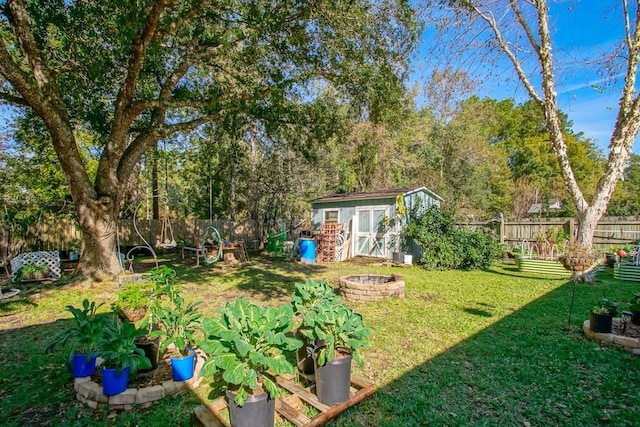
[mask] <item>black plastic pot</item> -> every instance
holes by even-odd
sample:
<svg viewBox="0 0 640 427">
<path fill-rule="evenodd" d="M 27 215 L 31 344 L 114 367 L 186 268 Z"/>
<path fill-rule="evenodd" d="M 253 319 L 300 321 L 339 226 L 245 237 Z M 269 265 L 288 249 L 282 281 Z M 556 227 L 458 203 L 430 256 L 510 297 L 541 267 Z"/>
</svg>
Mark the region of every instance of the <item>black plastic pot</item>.
<svg viewBox="0 0 640 427">
<path fill-rule="evenodd" d="M 614 267 L 617 261 L 617 255 L 614 253 L 607 253 L 605 254 L 606 260 L 606 265 L 611 268 Z"/>
<path fill-rule="evenodd" d="M 241 407 L 237 405 L 234 399 L 236 394 L 234 392 L 227 390 L 226 394 L 228 402 L 231 427 L 273 427 L 275 414 L 275 399 L 270 399 L 267 393 L 247 396 L 244 405 Z"/>
<path fill-rule="evenodd" d="M 313 340 L 309 341 L 309 339 L 298 333 L 297 337 L 303 341 L 303 346 L 297 350 L 297 364 L 298 372 L 307 378 L 313 381 L 313 376 L 315 371 L 314 367 L 313 354 L 314 350 L 319 346 L 324 345 L 324 341 L 320 340 Z"/>
<path fill-rule="evenodd" d="M 323 403 L 333 405 L 347 401 L 349 399 L 352 355 L 350 350 L 345 348 L 340 348 L 341 352 L 348 353 L 347 357 L 338 358 L 326 363 L 324 366 L 319 366 L 317 362 L 317 356 L 320 346 L 314 352 L 314 360 L 316 387 L 316 393 L 319 400 Z"/>
<path fill-rule="evenodd" d="M 630 319 L 632 324 L 636 325 L 640 325 L 640 312 L 632 312 Z"/>
<path fill-rule="evenodd" d="M 159 336 L 150 340 L 142 341 L 136 341 L 135 343 L 136 347 L 141 348 L 144 352 L 145 356 L 150 360 L 151 364 L 151 368 L 147 369 L 139 369 L 138 372 L 143 373 L 150 372 L 158 368 L 159 350 Z"/>
<path fill-rule="evenodd" d="M 595 332 L 606 333 L 612 333 L 612 323 L 613 315 L 607 315 L 590 312 L 590 329 Z"/>
</svg>

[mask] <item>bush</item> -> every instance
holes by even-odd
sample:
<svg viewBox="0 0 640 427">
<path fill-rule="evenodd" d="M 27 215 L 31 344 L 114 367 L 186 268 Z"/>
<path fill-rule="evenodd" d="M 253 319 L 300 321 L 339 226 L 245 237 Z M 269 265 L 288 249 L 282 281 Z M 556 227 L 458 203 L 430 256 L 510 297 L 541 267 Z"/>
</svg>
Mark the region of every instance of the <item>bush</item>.
<svg viewBox="0 0 640 427">
<path fill-rule="evenodd" d="M 492 236 L 483 231 L 475 231 L 465 228 L 455 226 L 453 212 L 445 209 L 440 209 L 436 206 L 432 206 L 413 216 L 411 222 L 407 225 L 404 235 L 405 239 L 411 240 L 423 249 L 423 254 L 418 263 L 429 269 L 480 269 L 488 267 L 494 259 L 500 256 L 501 250 L 499 243 L 494 240 Z"/>
</svg>

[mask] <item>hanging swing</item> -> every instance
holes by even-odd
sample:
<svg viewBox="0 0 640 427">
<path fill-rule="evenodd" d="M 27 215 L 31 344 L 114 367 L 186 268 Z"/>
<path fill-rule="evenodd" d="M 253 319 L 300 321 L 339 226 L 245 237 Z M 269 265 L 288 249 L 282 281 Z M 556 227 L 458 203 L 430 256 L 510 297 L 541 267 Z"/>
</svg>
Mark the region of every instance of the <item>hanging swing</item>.
<svg viewBox="0 0 640 427">
<path fill-rule="evenodd" d="M 156 241 L 156 247 L 158 248 L 167 249 L 174 248 L 178 245 L 174 237 L 170 221 L 170 216 L 168 204 L 165 204 L 164 209 L 163 216 L 160 221 L 161 221 L 161 230 L 160 239 Z"/>
<path fill-rule="evenodd" d="M 203 260 L 208 266 L 213 264 L 222 258 L 223 250 L 223 244 L 222 239 L 219 232 L 216 228 L 210 225 L 205 228 L 202 239 L 201 244 Z M 213 253 L 208 254 L 207 249 L 212 248 Z M 216 251 L 216 246 L 217 248 L 217 254 Z"/>
</svg>

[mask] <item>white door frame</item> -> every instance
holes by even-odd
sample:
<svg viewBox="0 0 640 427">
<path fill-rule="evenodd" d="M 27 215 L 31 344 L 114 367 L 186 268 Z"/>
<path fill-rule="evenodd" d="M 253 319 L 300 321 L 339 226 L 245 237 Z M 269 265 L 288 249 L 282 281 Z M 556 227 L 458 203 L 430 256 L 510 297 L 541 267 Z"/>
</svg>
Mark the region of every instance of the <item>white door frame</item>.
<svg viewBox="0 0 640 427">
<path fill-rule="evenodd" d="M 362 255 L 388 259 L 388 247 L 390 240 L 390 230 L 386 226 L 383 233 L 378 233 L 378 224 L 374 224 L 374 211 L 383 211 L 385 216 L 389 215 L 389 205 L 370 205 L 366 206 L 359 206 L 355 208 L 354 222 L 352 238 L 353 238 L 352 247 L 354 256 Z M 369 231 L 360 232 L 360 221 L 359 214 L 364 211 L 369 211 Z M 360 237 L 367 237 L 367 243 L 368 253 L 361 252 L 361 248 L 359 243 Z M 379 250 L 378 254 L 374 253 L 374 249 Z M 379 243 L 382 238 L 382 244 Z"/>
</svg>

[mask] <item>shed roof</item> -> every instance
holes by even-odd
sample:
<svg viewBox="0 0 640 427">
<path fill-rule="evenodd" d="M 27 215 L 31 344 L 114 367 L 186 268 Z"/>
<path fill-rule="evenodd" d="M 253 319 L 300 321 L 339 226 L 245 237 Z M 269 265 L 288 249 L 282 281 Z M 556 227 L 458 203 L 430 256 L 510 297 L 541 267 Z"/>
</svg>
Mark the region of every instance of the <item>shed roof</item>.
<svg viewBox="0 0 640 427">
<path fill-rule="evenodd" d="M 360 192 L 336 194 L 312 200 L 311 203 L 324 203 L 350 201 L 361 200 L 365 200 L 386 199 L 396 197 L 399 193 L 406 197 L 411 194 L 423 191 L 435 198 L 442 201 L 444 199 L 424 186 L 413 186 L 404 188 L 379 190 L 368 192 Z"/>
</svg>

